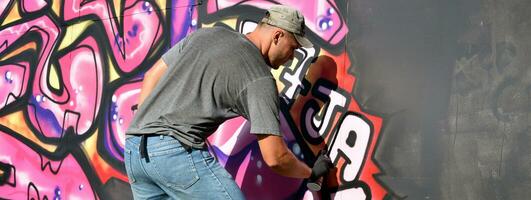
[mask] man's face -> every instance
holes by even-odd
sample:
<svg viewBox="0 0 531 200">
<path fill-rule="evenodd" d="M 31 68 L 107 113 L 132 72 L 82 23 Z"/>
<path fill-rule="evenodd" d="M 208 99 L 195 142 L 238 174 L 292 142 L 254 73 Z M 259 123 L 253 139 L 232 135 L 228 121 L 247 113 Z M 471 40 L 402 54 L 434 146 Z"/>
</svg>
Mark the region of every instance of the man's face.
<svg viewBox="0 0 531 200">
<path fill-rule="evenodd" d="M 273 44 L 270 49 L 269 54 L 269 60 L 272 68 L 277 69 L 279 68 L 279 66 L 287 62 L 288 60 L 293 59 L 294 55 L 294 51 L 298 48 L 300 48 L 300 46 L 295 38 L 293 34 L 287 31 L 281 30 L 282 34 L 278 37 L 276 42 L 274 41 L 273 40 Z"/>
</svg>

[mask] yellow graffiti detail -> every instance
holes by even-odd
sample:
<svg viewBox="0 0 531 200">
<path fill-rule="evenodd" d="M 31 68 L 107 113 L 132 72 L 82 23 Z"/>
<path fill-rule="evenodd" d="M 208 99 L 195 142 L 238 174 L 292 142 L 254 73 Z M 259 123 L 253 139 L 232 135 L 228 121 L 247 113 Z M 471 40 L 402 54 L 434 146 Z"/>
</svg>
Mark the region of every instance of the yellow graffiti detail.
<svg viewBox="0 0 531 200">
<path fill-rule="evenodd" d="M 36 50 L 36 44 L 35 42 L 31 42 L 24 45 L 1 58 L 0 61 L 8 60 L 8 59 L 12 57 L 17 56 L 22 52 L 27 50 L 30 49 Z"/>
<path fill-rule="evenodd" d="M 155 1 L 156 3 L 162 11 L 166 10 L 167 9 L 166 6 L 166 0 L 157 0 Z M 164 13 L 166 12 L 161 12 Z"/>
<path fill-rule="evenodd" d="M 59 79 L 59 75 L 58 75 L 56 70 L 56 66 L 52 64 L 50 67 L 50 71 L 48 77 L 49 77 L 48 82 L 51 87 L 58 90 L 60 89 Z"/>
<path fill-rule="evenodd" d="M 24 121 L 24 116 L 22 111 L 18 111 L 0 118 L 0 124 L 10 129 L 38 145 L 49 152 L 54 152 L 58 146 L 46 144 L 39 140 L 36 136 L 29 128 L 25 120 Z"/>
<path fill-rule="evenodd" d="M 93 23 L 92 21 L 84 21 L 86 22 L 77 23 L 66 28 L 65 35 L 64 39 L 62 40 L 60 45 L 59 46 L 59 50 L 61 50 L 71 45 L 80 35 L 82 33 L 86 31 L 87 27 Z"/>
<path fill-rule="evenodd" d="M 18 10 L 18 0 L 11 8 L 10 12 L 9 13 L 6 17 L 4 21 L 0 26 L 5 26 L 5 25 L 16 21 L 21 19 L 21 16 Z"/>
<path fill-rule="evenodd" d="M 280 92 L 284 89 L 285 85 L 281 82 L 283 81 L 279 81 L 280 79 L 281 72 L 283 71 L 284 67 L 285 66 L 280 66 L 279 68 L 275 70 L 276 69 L 272 69 L 271 72 L 275 79 L 276 79 L 276 83 L 278 92 Z"/>
<path fill-rule="evenodd" d="M 85 151 L 84 151 L 89 158 L 93 156 L 98 153 L 96 152 L 97 142 L 97 137 L 99 133 L 98 129 L 96 129 L 92 135 L 84 141 L 82 142 L 82 146 Z"/>
<path fill-rule="evenodd" d="M 61 8 L 60 6 L 62 1 L 58 0 L 54 0 L 52 3 L 52 7 L 51 7 L 53 12 L 58 16 L 60 15 L 60 8 Z"/>
<path fill-rule="evenodd" d="M 238 18 L 233 18 L 231 19 L 226 19 L 221 21 L 217 21 L 213 23 L 207 24 L 202 24 L 202 27 L 213 27 L 216 23 L 220 22 L 225 24 L 226 25 L 227 25 L 233 29 L 234 30 L 236 29 L 237 19 Z"/>
<path fill-rule="evenodd" d="M 271 72 L 275 79 L 277 80 L 276 83 L 278 91 L 280 92 L 284 89 L 285 85 L 280 80 L 279 82 L 282 71 L 287 67 L 292 71 L 296 71 L 295 70 L 297 66 L 300 61 L 296 58 L 294 58 L 290 66 L 281 65 L 278 69 L 271 69 Z"/>
<path fill-rule="evenodd" d="M 202 24 L 202 26 L 200 27 L 204 28 L 213 27 L 215 23 L 210 23 L 212 24 Z"/>
<path fill-rule="evenodd" d="M 120 5 L 122 1 L 113 1 L 114 11 L 114 15 L 112 16 L 120 16 L 121 12 Z M 121 23 L 121 21 L 120 21 L 122 17 L 117 17 L 118 23 L 122 24 Z"/>
<path fill-rule="evenodd" d="M 116 69 L 110 57 L 108 57 L 109 69 L 109 82 L 113 82 L 115 80 L 119 79 L 120 77 L 116 70 Z"/>
</svg>

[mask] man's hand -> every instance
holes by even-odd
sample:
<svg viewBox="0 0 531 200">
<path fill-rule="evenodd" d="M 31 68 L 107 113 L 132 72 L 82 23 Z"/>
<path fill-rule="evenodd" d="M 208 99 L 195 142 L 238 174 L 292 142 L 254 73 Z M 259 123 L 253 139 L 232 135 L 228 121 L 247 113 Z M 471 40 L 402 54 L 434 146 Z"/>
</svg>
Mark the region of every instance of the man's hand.
<svg viewBox="0 0 531 200">
<path fill-rule="evenodd" d="M 333 164 L 327 153 L 326 149 L 322 149 L 319 153 L 317 158 L 313 166 L 310 177 L 309 178 L 307 184 L 308 189 L 312 191 L 317 191 L 321 190 L 322 179 L 321 177 L 327 174 L 333 166 Z"/>
<path fill-rule="evenodd" d="M 317 158 L 312 168 L 312 172 L 310 177 L 309 178 L 310 181 L 314 181 L 323 176 L 327 174 L 330 170 L 330 169 L 334 167 L 332 162 L 327 153 L 326 149 L 322 149 L 319 153 Z"/>
</svg>

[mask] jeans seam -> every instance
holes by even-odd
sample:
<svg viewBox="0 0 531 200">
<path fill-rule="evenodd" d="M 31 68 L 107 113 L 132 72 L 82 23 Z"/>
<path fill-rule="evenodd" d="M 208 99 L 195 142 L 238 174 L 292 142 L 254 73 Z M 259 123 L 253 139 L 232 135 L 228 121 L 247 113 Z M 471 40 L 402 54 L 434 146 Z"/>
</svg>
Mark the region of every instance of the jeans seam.
<svg viewBox="0 0 531 200">
<path fill-rule="evenodd" d="M 136 180 L 134 176 L 132 164 L 132 151 L 128 149 L 125 149 L 126 153 L 129 154 L 128 164 L 127 162 L 126 164 L 130 170 L 130 176 L 127 178 L 131 179 L 130 182 L 130 184 L 132 184 L 136 182 Z"/>
<path fill-rule="evenodd" d="M 164 145 L 173 144 L 179 142 L 178 140 L 174 139 L 173 140 L 160 142 L 155 144 L 149 145 L 147 146 L 152 148 L 156 147 L 159 147 Z"/>
<path fill-rule="evenodd" d="M 145 164 L 148 164 L 145 159 L 142 158 L 139 158 L 140 167 L 145 176 L 149 176 L 149 173 L 147 172 Z M 140 155 L 138 156 L 140 157 Z"/>
<path fill-rule="evenodd" d="M 223 190 L 224 193 L 228 199 L 232 200 L 232 197 L 228 194 L 227 190 L 223 185 L 219 179 L 209 165 L 207 164 L 206 159 L 203 155 L 203 154 L 201 151 L 200 154 L 202 158 L 203 162 L 210 172 L 213 177 L 217 182 Z"/>
<path fill-rule="evenodd" d="M 147 152 L 150 157 L 162 156 L 178 152 L 183 151 L 184 148 L 182 147 L 172 147 L 164 150 L 160 150 L 156 151 L 157 150 L 151 150 L 152 153 Z"/>
<path fill-rule="evenodd" d="M 139 155 L 138 154 L 139 158 L 137 160 L 139 164 L 139 167 L 138 167 L 144 175 L 148 175 L 147 170 L 146 170 L 144 165 L 148 163 L 145 163 L 145 159 L 139 157 L 141 156 Z M 129 141 L 129 142 L 133 148 L 134 149 L 138 150 L 139 149 L 139 145 L 138 145 L 134 142 L 133 141 Z M 132 157 L 132 156 L 135 152 L 131 150 L 128 151 L 130 151 L 130 157 L 131 159 Z M 133 161 L 130 159 L 130 163 L 131 162 Z"/>
</svg>

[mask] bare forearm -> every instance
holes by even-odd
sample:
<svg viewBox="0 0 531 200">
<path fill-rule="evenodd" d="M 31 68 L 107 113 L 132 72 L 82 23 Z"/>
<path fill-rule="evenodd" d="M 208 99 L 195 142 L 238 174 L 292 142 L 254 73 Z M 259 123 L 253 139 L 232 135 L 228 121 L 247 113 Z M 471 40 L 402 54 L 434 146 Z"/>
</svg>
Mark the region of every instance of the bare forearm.
<svg viewBox="0 0 531 200">
<path fill-rule="evenodd" d="M 281 175 L 294 178 L 307 178 L 311 175 L 311 170 L 305 163 L 298 160 L 293 153 L 289 149 L 281 136 L 273 135 L 257 135 L 259 144 L 263 159 L 270 168 L 275 172 Z"/>
<path fill-rule="evenodd" d="M 271 166 L 271 169 L 275 172 L 281 175 L 294 178 L 299 178 L 303 179 L 309 177 L 311 173 L 311 169 L 303 162 L 297 159 L 291 151 L 288 151 L 282 155 L 279 159 L 279 163 L 277 165 Z"/>
</svg>

